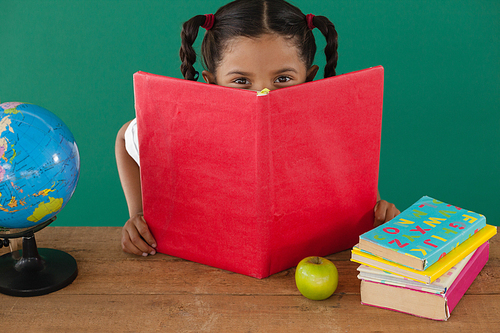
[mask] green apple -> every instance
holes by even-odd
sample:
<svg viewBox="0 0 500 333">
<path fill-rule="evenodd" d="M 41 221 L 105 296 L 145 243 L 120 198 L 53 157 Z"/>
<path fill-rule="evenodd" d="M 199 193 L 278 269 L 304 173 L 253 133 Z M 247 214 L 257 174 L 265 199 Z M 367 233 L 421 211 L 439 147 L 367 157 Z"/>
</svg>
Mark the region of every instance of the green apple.
<svg viewBox="0 0 500 333">
<path fill-rule="evenodd" d="M 298 289 L 302 295 L 312 300 L 323 300 L 328 298 L 333 294 L 337 287 L 338 283 L 338 272 L 336 267 L 330 260 L 320 257 L 315 256 L 311 257 L 307 257 L 300 261 L 296 268 L 295 277 L 296 284 Z"/>
</svg>

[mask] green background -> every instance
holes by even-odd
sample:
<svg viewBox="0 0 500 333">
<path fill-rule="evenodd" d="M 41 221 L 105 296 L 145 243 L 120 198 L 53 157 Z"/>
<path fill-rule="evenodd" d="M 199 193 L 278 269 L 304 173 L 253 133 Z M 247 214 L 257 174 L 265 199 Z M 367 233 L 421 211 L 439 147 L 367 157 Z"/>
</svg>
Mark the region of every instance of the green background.
<svg viewBox="0 0 500 333">
<path fill-rule="evenodd" d="M 500 187 L 500 1 L 409 1 L 324 1 L 291 1 L 305 12 L 327 16 L 336 26 L 339 36 L 339 62 L 337 70 L 340 74 L 378 65 L 385 66 L 385 92 L 380 177 L 380 190 L 382 197 L 404 209 L 422 196 L 427 195 L 484 214 L 491 224 L 500 225 L 500 205 L 498 191 Z M 180 78 L 178 54 L 181 24 L 195 15 L 214 12 L 227 1 L 184 0 L 180 1 L 83 0 L 79 1 L 49 1 L 0 0 L 0 102 L 17 101 L 33 103 L 47 108 L 63 119 L 75 135 L 81 154 L 81 177 L 74 196 L 53 225 L 66 226 L 122 226 L 128 215 L 115 164 L 114 147 L 116 133 L 123 123 L 134 117 L 132 74 L 138 70 Z M 322 51 L 326 41 L 315 31 L 318 47 L 316 64 L 323 66 L 325 61 Z"/>
</svg>

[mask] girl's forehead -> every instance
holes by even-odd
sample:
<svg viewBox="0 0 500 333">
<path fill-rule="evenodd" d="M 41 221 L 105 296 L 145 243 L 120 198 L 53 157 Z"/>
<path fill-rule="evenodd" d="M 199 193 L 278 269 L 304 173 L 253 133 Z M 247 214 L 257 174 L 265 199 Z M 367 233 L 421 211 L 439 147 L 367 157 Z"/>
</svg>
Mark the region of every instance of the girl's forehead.
<svg viewBox="0 0 500 333">
<path fill-rule="evenodd" d="M 274 34 L 265 34 L 256 38 L 244 37 L 236 37 L 229 42 L 222 55 L 221 64 L 227 63 L 231 63 L 234 65 L 239 63 L 243 64 L 248 63 L 260 62 L 263 66 L 269 63 L 280 62 L 301 62 L 298 49 L 291 39 Z"/>
<path fill-rule="evenodd" d="M 252 49 L 253 48 L 257 49 L 268 48 L 279 49 L 277 48 L 292 50 L 297 53 L 298 49 L 293 42 L 293 38 L 287 38 L 277 34 L 268 33 L 270 34 L 264 34 L 257 37 L 251 37 L 241 36 L 235 37 L 228 41 L 226 45 L 226 49 L 224 53 L 238 51 L 238 48 Z"/>
</svg>

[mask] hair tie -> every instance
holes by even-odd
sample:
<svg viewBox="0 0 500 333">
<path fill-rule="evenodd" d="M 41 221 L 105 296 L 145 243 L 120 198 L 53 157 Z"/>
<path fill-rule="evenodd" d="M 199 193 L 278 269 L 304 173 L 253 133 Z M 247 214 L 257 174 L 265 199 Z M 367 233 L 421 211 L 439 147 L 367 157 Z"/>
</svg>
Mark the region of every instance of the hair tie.
<svg viewBox="0 0 500 333">
<path fill-rule="evenodd" d="M 208 31 L 209 30 L 213 27 L 215 19 L 215 18 L 213 14 L 206 14 L 205 16 L 206 18 L 204 24 L 203 23 L 202 28 L 204 28 Z"/>
<path fill-rule="evenodd" d="M 307 25 L 310 30 L 313 30 L 315 27 L 314 23 L 313 25 L 313 20 L 315 16 L 316 15 L 311 14 L 307 14 L 306 17 Z"/>
</svg>

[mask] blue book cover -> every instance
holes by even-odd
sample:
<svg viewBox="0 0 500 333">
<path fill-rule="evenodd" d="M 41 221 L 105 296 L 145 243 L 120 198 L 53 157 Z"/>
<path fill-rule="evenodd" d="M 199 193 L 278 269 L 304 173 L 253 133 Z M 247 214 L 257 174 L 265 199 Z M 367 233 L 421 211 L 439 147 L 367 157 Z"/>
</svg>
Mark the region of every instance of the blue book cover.
<svg viewBox="0 0 500 333">
<path fill-rule="evenodd" d="M 486 225 L 486 219 L 483 215 L 442 202 L 425 195 L 419 200 L 393 219 L 365 233 L 360 236 L 359 249 L 391 261 L 419 270 L 424 270 L 433 264 Z"/>
</svg>

